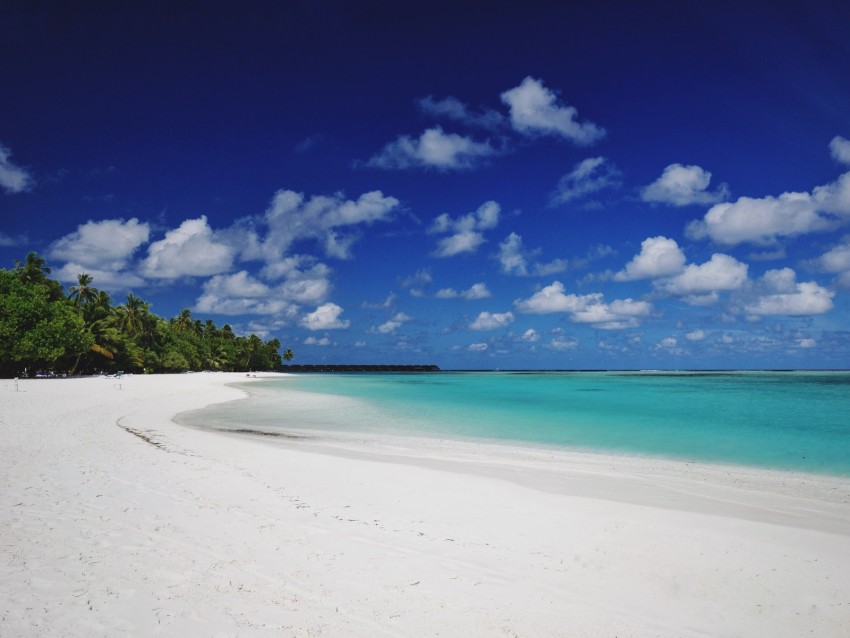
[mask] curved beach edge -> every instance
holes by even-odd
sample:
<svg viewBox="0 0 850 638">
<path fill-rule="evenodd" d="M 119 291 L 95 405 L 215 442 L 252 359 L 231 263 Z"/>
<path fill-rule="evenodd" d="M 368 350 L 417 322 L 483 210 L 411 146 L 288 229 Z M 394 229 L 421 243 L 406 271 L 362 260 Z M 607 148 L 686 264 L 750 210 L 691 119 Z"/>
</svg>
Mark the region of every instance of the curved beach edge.
<svg viewBox="0 0 850 638">
<path fill-rule="evenodd" d="M 452 635 L 773 635 L 848 635 L 850 620 L 850 480 L 843 478 L 446 441 L 309 439 L 203 432 L 171 421 L 180 412 L 247 396 L 227 384 L 249 381 L 244 374 L 197 374 L 0 382 L 2 562 L 0 635 L 184 634 L 401 636 Z"/>
</svg>

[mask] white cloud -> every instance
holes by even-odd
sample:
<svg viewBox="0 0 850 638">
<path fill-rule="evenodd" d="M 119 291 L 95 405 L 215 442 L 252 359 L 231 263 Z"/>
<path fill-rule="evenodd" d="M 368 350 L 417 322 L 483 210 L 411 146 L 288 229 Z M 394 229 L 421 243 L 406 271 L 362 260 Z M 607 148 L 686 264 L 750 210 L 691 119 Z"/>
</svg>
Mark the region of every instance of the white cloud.
<svg viewBox="0 0 850 638">
<path fill-rule="evenodd" d="M 0 184 L 7 193 L 18 193 L 26 191 L 33 187 L 34 181 L 30 173 L 11 162 L 11 151 L 0 143 Z"/>
<path fill-rule="evenodd" d="M 844 288 L 850 289 L 850 238 L 845 238 L 844 242 L 830 250 L 817 259 L 815 263 L 827 272 L 838 274 L 838 285 Z"/>
<path fill-rule="evenodd" d="M 176 229 L 166 232 L 164 239 L 150 244 L 147 258 L 141 263 L 141 271 L 145 276 L 153 278 L 174 279 L 183 276 L 207 276 L 227 272 L 231 268 L 235 254 L 234 249 L 227 244 L 216 240 L 205 216 L 196 219 L 186 220 Z"/>
<path fill-rule="evenodd" d="M 566 351 L 575 349 L 578 345 L 578 340 L 567 338 L 563 336 L 555 336 L 546 346 L 547 348 L 556 351 Z"/>
<path fill-rule="evenodd" d="M 243 269 L 237 273 L 216 275 L 204 283 L 202 293 L 196 301 L 194 311 L 227 315 L 255 314 L 260 315 L 271 315 L 283 319 L 294 319 L 297 312 L 297 306 L 283 296 L 278 289 L 273 288 L 258 280 Z"/>
<path fill-rule="evenodd" d="M 444 258 L 454 256 L 459 254 L 475 252 L 480 245 L 486 241 L 481 233 L 473 231 L 462 231 L 453 235 L 439 239 L 436 250 L 433 253 L 434 256 Z"/>
<path fill-rule="evenodd" d="M 500 243 L 498 256 L 497 257 L 500 262 L 502 272 L 506 274 L 523 275 L 528 275 L 528 266 L 527 259 L 524 253 L 521 236 L 513 232 Z"/>
<path fill-rule="evenodd" d="M 418 101 L 420 109 L 425 113 L 434 117 L 457 121 L 467 125 L 492 130 L 500 128 L 505 122 L 505 116 L 491 109 L 486 109 L 479 113 L 471 112 L 467 105 L 456 98 L 450 97 L 436 100 L 430 95 Z"/>
<path fill-rule="evenodd" d="M 317 304 L 327 297 L 331 289 L 331 284 L 327 274 L 329 270 L 324 265 L 320 264 L 307 271 L 295 273 L 282 284 L 279 289 L 284 298 L 303 304 Z"/>
<path fill-rule="evenodd" d="M 797 340 L 798 347 L 803 348 L 812 348 L 817 346 L 815 339 L 809 338 L 801 338 Z"/>
<path fill-rule="evenodd" d="M 490 330 L 502 328 L 511 324 L 514 320 L 514 316 L 511 312 L 501 313 L 491 313 L 483 310 L 479 315 L 468 327 L 473 330 Z"/>
<path fill-rule="evenodd" d="M 835 136 L 830 143 L 830 149 L 832 157 L 837 161 L 846 164 L 850 164 L 850 140 L 847 139 L 840 136 Z"/>
<path fill-rule="evenodd" d="M 311 336 L 306 337 L 303 342 L 304 345 L 310 345 L 324 347 L 331 345 L 331 340 L 327 337 L 318 338 Z"/>
<path fill-rule="evenodd" d="M 296 256 L 268 266 L 260 272 L 270 280 L 283 280 L 273 286 L 259 280 L 244 270 L 228 275 L 218 275 L 205 282 L 202 293 L 196 302 L 196 311 L 232 315 L 245 314 L 280 315 L 288 321 L 294 320 L 298 310 L 298 304 L 319 305 L 331 291 L 330 269 L 322 263 L 314 263 L 312 257 Z"/>
<path fill-rule="evenodd" d="M 54 275 L 61 281 L 75 281 L 78 274 L 85 272 L 93 276 L 96 286 L 106 289 L 128 288 L 143 285 L 144 281 L 136 275 L 127 271 L 133 255 L 140 246 L 148 241 L 150 232 L 148 225 L 133 218 L 127 221 L 119 219 L 86 222 L 78 227 L 76 231 L 61 238 L 52 244 L 48 250 L 48 256 L 52 259 L 67 261 L 62 267 L 54 271 Z"/>
<path fill-rule="evenodd" d="M 829 230 L 850 220 L 850 171 L 840 176 L 835 182 L 814 188 L 811 192 L 786 192 L 777 197 L 769 196 L 762 198 L 741 197 L 736 202 L 716 204 L 705 214 L 704 218 L 690 223 L 685 231 L 693 239 L 709 238 L 721 244 L 732 245 L 747 242 L 762 245 L 770 245 L 782 237 L 793 237 L 805 234 Z"/>
<path fill-rule="evenodd" d="M 748 266 L 727 254 L 715 253 L 709 261 L 699 265 L 695 264 L 688 265 L 681 274 L 669 279 L 656 281 L 655 285 L 662 291 L 678 296 L 684 297 L 687 302 L 696 305 L 705 305 L 717 301 L 717 292 L 738 290 L 746 283 L 747 279 Z"/>
<path fill-rule="evenodd" d="M 351 322 L 347 320 L 340 320 L 339 317 L 343 309 L 335 303 L 329 302 L 320 306 L 314 311 L 305 315 L 301 321 L 301 325 L 310 330 L 347 329 Z"/>
<path fill-rule="evenodd" d="M 488 349 L 488 345 L 485 343 L 473 343 L 468 346 L 467 350 L 471 352 L 483 352 Z"/>
<path fill-rule="evenodd" d="M 695 165 L 684 165 L 676 163 L 667 166 L 657 180 L 643 189 L 640 196 L 644 201 L 663 203 L 679 206 L 683 206 L 695 204 L 711 204 L 719 202 L 728 197 L 728 188 L 724 183 L 713 192 L 707 190 L 711 179 L 711 173 Z"/>
<path fill-rule="evenodd" d="M 413 320 L 414 318 L 402 312 L 395 315 L 388 321 L 374 329 L 374 331 L 380 334 L 395 334 L 397 330 L 402 324 Z"/>
<path fill-rule="evenodd" d="M 591 303 L 601 301 L 602 296 L 598 293 L 579 296 L 572 294 L 565 294 L 565 289 L 562 283 L 555 280 L 551 285 L 545 287 L 535 293 L 529 298 L 525 300 L 515 300 L 514 305 L 519 312 L 534 314 L 546 314 L 563 312 L 572 313 L 583 309 Z"/>
<path fill-rule="evenodd" d="M 589 303 L 585 308 L 572 312 L 571 320 L 575 323 L 583 323 L 592 324 L 595 328 L 612 330 L 630 328 L 638 326 L 640 319 L 650 315 L 652 311 L 652 307 L 650 303 L 643 301 L 635 301 L 631 299 L 616 300 L 608 304 L 600 302 Z"/>
<path fill-rule="evenodd" d="M 540 253 L 540 249 L 532 250 L 526 250 L 523 245 L 523 241 L 521 236 L 513 232 L 500 243 L 496 259 L 500 262 L 502 273 L 519 276 L 527 276 L 531 274 L 538 276 L 546 276 L 564 272 L 569 267 L 565 259 L 555 259 L 547 263 L 533 262 L 534 258 Z"/>
<path fill-rule="evenodd" d="M 605 135 L 605 130 L 590 122 L 579 123 L 576 119 L 577 111 L 574 107 L 557 104 L 557 94 L 544 86 L 542 82 L 529 76 L 524 79 L 520 85 L 502 93 L 501 99 L 509 107 L 512 126 L 519 132 L 530 135 L 549 134 L 565 138 L 579 145 L 589 145 L 601 139 Z"/>
<path fill-rule="evenodd" d="M 438 240 L 437 248 L 432 254 L 437 257 L 445 258 L 468 252 L 475 252 L 480 245 L 486 241 L 481 231 L 492 229 L 498 224 L 501 207 L 494 201 L 487 201 L 474 212 L 455 219 L 451 218 L 448 214 L 442 214 L 435 219 L 428 231 L 432 234 L 452 233 Z"/>
<path fill-rule="evenodd" d="M 305 255 L 296 255 L 266 265 L 260 272 L 266 279 L 274 281 L 284 279 L 283 283 L 277 289 L 284 298 L 306 305 L 318 304 L 326 298 L 331 289 L 330 275 L 332 270 L 324 264 L 315 262 L 315 258 Z"/>
<path fill-rule="evenodd" d="M 521 341 L 533 343 L 539 341 L 541 335 L 535 330 L 529 327 L 523 334 L 520 338 Z"/>
<path fill-rule="evenodd" d="M 441 171 L 473 169 L 487 158 L 497 155 L 499 151 L 491 145 L 489 141 L 479 142 L 469 137 L 444 132 L 440 126 L 425 130 L 417 140 L 405 135 L 387 145 L 367 162 L 367 166 L 386 169 L 434 168 Z"/>
<path fill-rule="evenodd" d="M 340 230 L 389 220 L 399 205 L 399 201 L 378 191 L 365 192 L 356 200 L 345 200 L 341 194 L 330 196 L 314 196 L 307 199 L 303 194 L 288 190 L 279 190 L 275 194 L 262 220 L 269 230 L 258 248 L 267 261 L 279 261 L 294 242 L 301 240 L 316 240 L 324 249 L 328 256 L 344 259 L 351 258 L 351 245 L 358 239 L 356 235 L 341 235 Z"/>
<path fill-rule="evenodd" d="M 697 329 L 692 331 L 685 334 L 685 338 L 691 341 L 701 341 L 706 338 L 706 334 L 702 329 Z"/>
<path fill-rule="evenodd" d="M 578 198 L 583 197 L 607 188 L 618 188 L 621 183 L 620 177 L 621 173 L 610 161 L 603 157 L 595 157 L 586 159 L 576 165 L 572 171 L 562 177 L 559 181 L 555 191 L 550 197 L 550 204 L 555 205 L 563 204 Z"/>
<path fill-rule="evenodd" d="M 466 290 L 462 291 L 458 291 L 452 288 L 445 288 L 438 291 L 435 296 L 442 299 L 462 298 L 466 300 L 477 300 L 489 298 L 492 296 L 485 283 L 476 283 Z"/>
<path fill-rule="evenodd" d="M 570 314 L 570 319 L 575 323 L 585 323 L 599 329 L 622 329 L 638 326 L 641 318 L 649 316 L 652 311 L 652 305 L 648 302 L 629 299 L 612 301 L 610 304 L 605 302 L 601 293 L 593 293 L 585 295 L 566 294 L 562 282 L 556 281 L 525 300 L 515 300 L 514 305 L 518 312 L 534 314 L 545 314 L 561 312 Z"/>
<path fill-rule="evenodd" d="M 768 292 L 746 307 L 748 313 L 759 316 L 770 315 L 805 316 L 823 314 L 831 310 L 833 306 L 832 299 L 835 293 L 819 285 L 815 282 L 796 283 L 796 274 L 791 268 L 784 268 L 766 272 L 758 283 L 765 288 Z"/>
<path fill-rule="evenodd" d="M 85 273 L 93 277 L 93 285 L 97 288 L 110 291 L 131 289 L 145 285 L 146 281 L 134 273 L 124 270 L 103 269 L 89 266 L 74 262 L 67 262 L 61 267 L 52 271 L 52 275 L 58 280 L 64 282 L 76 282 L 79 274 Z"/>
<path fill-rule="evenodd" d="M 683 271 L 687 259 L 675 240 L 661 236 L 646 238 L 641 245 L 641 252 L 637 255 L 626 265 L 624 269 L 614 275 L 613 280 L 618 281 L 628 281 L 673 276 Z"/>
<path fill-rule="evenodd" d="M 415 274 L 405 278 L 399 282 L 402 288 L 420 287 L 425 286 L 432 282 L 433 277 L 429 269 L 420 269 Z"/>
</svg>

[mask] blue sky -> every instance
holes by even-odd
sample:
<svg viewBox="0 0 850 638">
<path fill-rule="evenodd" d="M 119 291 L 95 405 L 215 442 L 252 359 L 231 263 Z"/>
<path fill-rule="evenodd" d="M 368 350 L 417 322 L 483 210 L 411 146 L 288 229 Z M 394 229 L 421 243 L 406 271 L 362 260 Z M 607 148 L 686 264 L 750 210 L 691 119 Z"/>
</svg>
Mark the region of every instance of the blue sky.
<svg viewBox="0 0 850 638">
<path fill-rule="evenodd" d="M 432 363 L 451 368 L 847 368 L 850 355 L 850 8 L 843 2 L 771 3 L 569 3 L 317 2 L 230 2 L 46 3 L 12 2 L 0 4 L 0 257 L 5 268 L 35 249 L 67 285 L 85 271 L 119 303 L 131 290 L 167 318 L 188 306 L 196 316 L 282 340 L 300 363 Z"/>
</svg>

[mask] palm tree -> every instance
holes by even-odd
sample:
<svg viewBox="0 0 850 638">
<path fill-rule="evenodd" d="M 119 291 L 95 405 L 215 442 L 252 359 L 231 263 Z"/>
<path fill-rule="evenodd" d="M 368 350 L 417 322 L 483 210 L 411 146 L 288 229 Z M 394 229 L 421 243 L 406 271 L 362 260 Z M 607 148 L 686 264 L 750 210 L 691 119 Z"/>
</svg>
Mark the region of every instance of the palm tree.
<svg viewBox="0 0 850 638">
<path fill-rule="evenodd" d="M 171 319 L 171 325 L 175 332 L 179 334 L 186 333 L 194 332 L 194 321 L 191 315 L 191 311 L 188 309 L 182 309 L 179 315 Z"/>
<path fill-rule="evenodd" d="M 105 320 L 112 314 L 112 301 L 109 295 L 105 291 L 97 290 L 95 297 L 91 302 L 82 307 L 82 312 L 84 320 L 87 324 L 91 324 L 99 320 Z"/>
<path fill-rule="evenodd" d="M 43 283 L 47 281 L 46 275 L 51 273 L 51 269 L 46 266 L 46 260 L 33 251 L 27 254 L 24 264 L 16 259 L 15 263 L 20 272 L 21 280 L 27 283 Z"/>
<path fill-rule="evenodd" d="M 130 337 L 135 337 L 142 334 L 146 327 L 149 304 L 136 296 L 132 293 L 128 293 L 126 303 L 115 308 L 118 319 L 118 327 Z"/>
<path fill-rule="evenodd" d="M 283 359 L 288 362 L 292 360 L 294 358 L 294 354 L 291 349 L 288 348 L 283 352 L 282 357 Z"/>
<path fill-rule="evenodd" d="M 90 285 L 93 280 L 92 276 L 86 273 L 82 273 L 77 276 L 78 285 L 70 286 L 68 298 L 73 301 L 73 305 L 78 308 L 82 305 L 86 305 L 96 300 L 98 296 L 98 290 Z"/>
<path fill-rule="evenodd" d="M 206 339 L 212 339 L 219 336 L 219 332 L 213 321 L 208 319 L 205 323 L 203 329 L 203 337 Z"/>
</svg>

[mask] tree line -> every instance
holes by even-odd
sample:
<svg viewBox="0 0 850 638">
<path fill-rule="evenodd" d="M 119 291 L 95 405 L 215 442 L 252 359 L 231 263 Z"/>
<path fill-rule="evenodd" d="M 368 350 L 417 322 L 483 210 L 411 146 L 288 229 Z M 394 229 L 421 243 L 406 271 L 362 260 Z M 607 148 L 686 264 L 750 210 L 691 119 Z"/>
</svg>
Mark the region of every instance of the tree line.
<svg viewBox="0 0 850 638">
<path fill-rule="evenodd" d="M 281 344 L 276 338 L 265 342 L 256 335 L 237 336 L 228 323 L 218 328 L 212 320 L 202 321 L 193 317 L 189 309 L 168 320 L 151 312 L 149 303 L 130 293 L 123 304 L 114 305 L 109 295 L 93 286 L 93 278 L 85 273 L 78 275 L 77 284 L 70 287 L 66 293 L 61 284 L 49 277 L 51 270 L 43 258 L 31 251 L 24 262 L 16 261 L 13 270 L 0 269 L 0 376 L 32 376 L 41 371 L 72 375 L 122 371 L 141 373 L 184 372 L 190 370 L 246 371 L 279 369 L 283 360 L 290 361 L 294 354 L 288 349 L 280 353 Z"/>
</svg>

